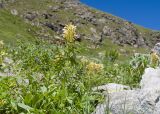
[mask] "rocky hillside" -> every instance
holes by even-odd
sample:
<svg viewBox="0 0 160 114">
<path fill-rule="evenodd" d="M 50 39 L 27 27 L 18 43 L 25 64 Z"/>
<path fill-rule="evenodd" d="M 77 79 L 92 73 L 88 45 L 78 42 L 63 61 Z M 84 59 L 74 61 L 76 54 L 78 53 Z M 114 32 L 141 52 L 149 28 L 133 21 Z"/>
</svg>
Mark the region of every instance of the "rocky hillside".
<svg viewBox="0 0 160 114">
<path fill-rule="evenodd" d="M 94 43 L 95 44 L 99 44 L 104 41 L 102 40 L 109 39 L 114 43 L 118 44 L 119 45 L 130 45 L 136 47 L 151 46 L 155 44 L 156 42 L 160 41 L 160 32 L 156 31 L 149 30 L 139 26 L 135 25 L 131 22 L 126 21 L 117 17 L 111 15 L 94 9 L 87 6 L 79 2 L 79 0 L 7 0 L 5 1 L 0 3 L 0 7 L 1 9 L 5 9 L 7 10 L 13 15 L 19 16 L 25 20 L 25 22 L 29 23 L 32 25 L 37 27 L 36 34 L 37 35 L 41 38 L 48 40 L 51 42 L 56 43 L 63 43 L 63 41 L 60 36 L 62 32 L 62 28 L 63 28 L 65 24 L 71 22 L 76 25 L 78 29 L 78 33 L 77 40 L 81 41 L 85 41 L 86 40 Z"/>
</svg>

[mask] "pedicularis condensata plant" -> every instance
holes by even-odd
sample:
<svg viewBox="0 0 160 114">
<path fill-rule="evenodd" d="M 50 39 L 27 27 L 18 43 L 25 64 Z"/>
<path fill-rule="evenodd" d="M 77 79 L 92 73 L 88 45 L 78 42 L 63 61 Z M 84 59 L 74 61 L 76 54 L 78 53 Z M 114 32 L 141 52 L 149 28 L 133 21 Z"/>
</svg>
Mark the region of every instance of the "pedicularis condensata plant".
<svg viewBox="0 0 160 114">
<path fill-rule="evenodd" d="M 76 26 L 75 26 L 70 23 L 71 24 L 66 25 L 63 30 L 63 36 L 67 43 L 74 43 L 76 35 Z"/>
</svg>

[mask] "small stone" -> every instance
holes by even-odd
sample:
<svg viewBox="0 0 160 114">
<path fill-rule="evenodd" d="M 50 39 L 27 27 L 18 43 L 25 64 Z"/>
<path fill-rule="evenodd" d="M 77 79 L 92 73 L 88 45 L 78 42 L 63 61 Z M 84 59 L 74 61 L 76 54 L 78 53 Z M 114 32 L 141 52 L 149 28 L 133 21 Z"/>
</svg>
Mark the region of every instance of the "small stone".
<svg viewBox="0 0 160 114">
<path fill-rule="evenodd" d="M 12 9 L 11 12 L 11 14 L 16 16 L 17 14 L 18 16 L 18 11 L 16 9 Z"/>
</svg>

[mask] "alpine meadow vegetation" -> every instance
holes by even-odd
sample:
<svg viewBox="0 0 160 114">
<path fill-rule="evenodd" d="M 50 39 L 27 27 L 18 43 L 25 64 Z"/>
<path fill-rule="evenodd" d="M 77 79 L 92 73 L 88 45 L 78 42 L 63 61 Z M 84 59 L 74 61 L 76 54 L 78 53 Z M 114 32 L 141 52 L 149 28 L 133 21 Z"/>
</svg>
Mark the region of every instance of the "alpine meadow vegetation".
<svg viewBox="0 0 160 114">
<path fill-rule="evenodd" d="M 114 50 L 108 51 L 101 61 L 96 61 L 81 55 L 81 44 L 75 40 L 76 34 L 76 28 L 73 24 L 69 24 L 64 27 L 63 32 L 63 37 L 65 41 L 65 45 L 50 45 L 46 42 L 38 40 L 34 42 L 27 42 L 19 41 L 14 48 L 8 47 L 0 40 L 0 71 L 5 72 L 6 70 L 12 74 L 12 76 L 0 76 L 0 114 L 19 114 L 17 113 L 25 114 L 23 113 L 30 114 L 89 114 L 93 112 L 98 103 L 102 102 L 104 97 L 102 93 L 98 92 L 92 91 L 93 86 L 94 87 L 112 82 L 112 83 L 116 83 L 128 85 L 132 88 L 139 86 L 139 82 L 143 73 L 145 68 L 151 65 L 149 56 L 140 54 L 136 55 L 131 58 L 125 63 L 120 63 L 116 61 L 119 56 L 118 51 Z M 10 58 L 13 62 L 10 64 L 6 64 L 5 61 L 6 58 Z"/>
</svg>

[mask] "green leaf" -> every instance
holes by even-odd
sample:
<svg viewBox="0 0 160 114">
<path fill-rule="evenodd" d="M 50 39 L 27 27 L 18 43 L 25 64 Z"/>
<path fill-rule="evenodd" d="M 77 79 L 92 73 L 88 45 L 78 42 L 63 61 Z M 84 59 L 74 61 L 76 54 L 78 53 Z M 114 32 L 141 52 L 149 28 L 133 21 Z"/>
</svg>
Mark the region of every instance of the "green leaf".
<svg viewBox="0 0 160 114">
<path fill-rule="evenodd" d="M 11 105 L 13 109 L 14 108 L 16 110 L 17 110 L 17 106 L 15 102 L 13 101 L 11 101 Z"/>
<path fill-rule="evenodd" d="M 41 92 L 43 93 L 47 92 L 47 88 L 44 86 L 42 87 L 41 88 Z"/>
<path fill-rule="evenodd" d="M 25 110 L 29 111 L 29 110 L 33 109 L 33 108 L 29 106 L 22 103 L 18 103 L 18 106 L 24 109 Z"/>
</svg>

